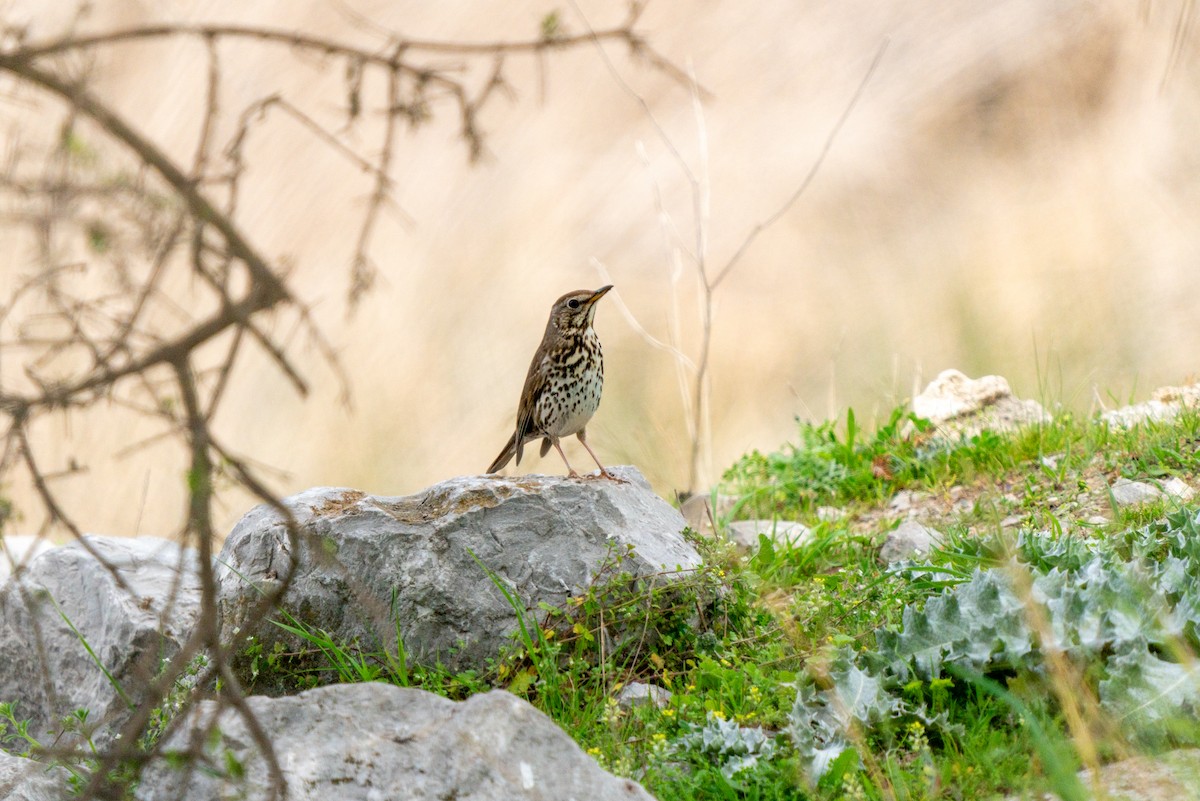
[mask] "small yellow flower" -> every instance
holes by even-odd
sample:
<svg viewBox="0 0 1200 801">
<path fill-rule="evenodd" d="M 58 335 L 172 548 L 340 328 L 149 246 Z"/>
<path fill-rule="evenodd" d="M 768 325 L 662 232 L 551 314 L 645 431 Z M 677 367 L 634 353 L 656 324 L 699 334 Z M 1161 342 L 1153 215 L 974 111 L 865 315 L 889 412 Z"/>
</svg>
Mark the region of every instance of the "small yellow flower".
<svg viewBox="0 0 1200 801">
<path fill-rule="evenodd" d="M 713 716 L 722 720 L 727 719 L 727 714 L 722 710 L 718 709 L 716 710 L 712 710 L 711 713 Z"/>
<path fill-rule="evenodd" d="M 676 714 L 675 710 L 670 708 L 666 708 L 661 711 L 662 716 L 669 718 L 673 718 Z"/>
<path fill-rule="evenodd" d="M 653 739 L 657 742 L 662 742 L 666 740 L 666 734 L 662 732 L 655 732 L 653 735 Z"/>
<path fill-rule="evenodd" d="M 599 756 L 601 753 L 601 749 L 597 747 L 591 747 L 587 749 L 587 753 L 592 756 Z"/>
</svg>

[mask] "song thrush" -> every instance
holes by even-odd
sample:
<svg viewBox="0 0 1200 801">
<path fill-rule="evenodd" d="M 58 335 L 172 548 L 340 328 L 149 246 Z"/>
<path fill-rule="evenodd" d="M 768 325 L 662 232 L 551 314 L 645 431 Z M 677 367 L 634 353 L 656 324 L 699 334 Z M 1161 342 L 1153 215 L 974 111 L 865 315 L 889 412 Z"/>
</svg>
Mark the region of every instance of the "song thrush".
<svg viewBox="0 0 1200 801">
<path fill-rule="evenodd" d="M 586 441 L 585 427 L 596 411 L 600 402 L 603 382 L 603 364 L 601 346 L 593 327 L 596 302 L 611 289 L 610 284 L 595 291 L 582 290 L 565 294 L 553 305 L 542 341 L 532 360 L 519 401 L 515 431 L 504 448 L 486 471 L 491 474 L 500 471 L 515 455 L 518 466 L 526 443 L 542 437 L 540 455 L 545 456 L 553 444 L 569 470 L 568 477 L 579 477 L 566 458 L 559 439 L 574 434 L 595 460 L 603 477 L 619 480 L 605 469 Z"/>
</svg>

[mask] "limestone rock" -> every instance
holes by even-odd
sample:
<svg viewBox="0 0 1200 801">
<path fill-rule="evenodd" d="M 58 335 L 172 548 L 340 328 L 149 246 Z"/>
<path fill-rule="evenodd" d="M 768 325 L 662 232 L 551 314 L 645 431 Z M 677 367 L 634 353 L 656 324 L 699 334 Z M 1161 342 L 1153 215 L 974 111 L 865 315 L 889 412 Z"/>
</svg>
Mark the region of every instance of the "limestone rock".
<svg viewBox="0 0 1200 801">
<path fill-rule="evenodd" d="M 484 570 L 491 570 L 534 619 L 542 602 L 561 607 L 568 597 L 584 592 L 598 572 L 619 557 L 622 572 L 669 581 L 699 567 L 702 559 L 680 533 L 686 524 L 678 512 L 655 494 L 635 467 L 613 468 L 627 483 L 596 479 L 574 480 L 549 476 L 455 478 L 408 497 L 377 497 L 346 489 L 312 489 L 284 500 L 301 527 L 295 575 L 282 600 L 285 610 L 343 643 L 358 641 L 365 650 L 394 650 L 398 626 L 410 660 L 421 665 L 440 662 L 454 670 L 485 666 L 519 627 L 515 611 Z M 276 587 L 290 569 L 292 550 L 283 520 L 272 506 L 259 506 L 247 514 L 228 537 L 218 561 L 219 621 L 226 641 L 255 636 L 268 654 L 276 641 L 297 644 L 267 620 L 251 618 L 260 591 Z M 288 690 L 284 677 L 263 671 L 254 687 L 271 694 Z"/>
<path fill-rule="evenodd" d="M 824 522 L 835 522 L 846 517 L 846 511 L 842 508 L 830 506 L 819 506 L 816 510 L 816 515 L 818 519 Z"/>
<path fill-rule="evenodd" d="M 1111 490 L 1114 499 L 1118 506 L 1130 506 L 1152 502 L 1168 497 L 1186 502 L 1194 496 L 1195 492 L 1187 483 L 1174 476 L 1157 484 L 1144 481 L 1133 481 L 1122 477 L 1113 482 Z"/>
<path fill-rule="evenodd" d="M 914 520 L 908 520 L 889 533 L 880 551 L 880 559 L 887 564 L 925 555 L 941 540 L 941 533 Z"/>
<path fill-rule="evenodd" d="M 1110 801 L 1197 801 L 1200 797 L 1200 749 L 1181 749 L 1152 756 L 1138 756 L 1101 766 L 1094 778 L 1090 770 L 1083 770 L 1078 774 L 1084 788 L 1097 788 L 1097 798 L 1104 798 Z M 1058 794 L 1047 794 L 1044 801 L 1058 801 Z M 1006 801 L 1018 801 L 1015 797 L 1010 796 Z"/>
<path fill-rule="evenodd" d="M 1110 801 L 1181 801 L 1200 798 L 1200 749 L 1181 749 L 1150 757 L 1134 757 L 1101 767 L 1096 778 Z M 1084 771 L 1079 775 L 1085 787 L 1094 787 L 1090 771 Z"/>
<path fill-rule="evenodd" d="M 652 797 L 636 782 L 607 774 L 546 716 L 512 694 L 497 690 L 457 703 L 421 690 L 376 683 L 329 686 L 278 699 L 252 697 L 247 701 L 274 747 L 288 785 L 290 801 L 375 801 L 381 799 L 454 799 L 458 801 L 652 801 Z M 225 765 L 227 752 L 246 768 L 240 781 L 198 770 L 188 771 L 158 761 L 145 772 L 135 796 L 140 801 L 214 801 L 233 797 L 256 801 L 270 797 L 266 765 L 255 749 L 243 719 L 230 709 L 217 716 L 214 701 L 202 702 L 186 728 L 171 735 L 166 748 L 183 748 L 193 726 L 220 727 L 220 741 L 207 747 L 215 765 Z"/>
<path fill-rule="evenodd" d="M 34 760 L 13 755 L 0 751 L 0 799 L 7 801 L 67 801 L 74 796 L 71 792 L 69 783 L 69 773 L 61 767 L 50 767 Z"/>
<path fill-rule="evenodd" d="M 1200 407 L 1200 382 L 1180 387 L 1162 387 L 1154 391 L 1149 401 L 1105 412 L 1100 418 L 1116 427 L 1127 428 L 1145 422 L 1167 421 L 1176 418 L 1182 409 Z"/>
<path fill-rule="evenodd" d="M 928 497 L 927 493 L 908 490 L 898 490 L 888 502 L 888 512 L 897 515 L 912 516 L 917 511 L 916 507 Z"/>
<path fill-rule="evenodd" d="M 727 537 L 742 549 L 751 550 L 758 547 L 760 534 L 766 534 L 779 547 L 793 547 L 807 543 L 812 537 L 811 529 L 796 521 L 749 520 L 729 523 L 727 527 Z"/>
<path fill-rule="evenodd" d="M 940 435 L 973 436 L 984 430 L 1005 431 L 1024 425 L 1048 421 L 1052 418 L 1037 401 L 1016 399 L 1006 379 L 994 375 L 972 380 L 958 370 L 944 370 L 922 393 L 912 399 L 912 410 L 917 416 L 928 419 L 935 424 Z"/>
<path fill-rule="evenodd" d="M 668 706 L 672 697 L 672 693 L 664 688 L 657 685 L 640 682 L 632 682 L 622 687 L 615 699 L 619 707 L 627 710 L 642 704 L 651 704 L 656 707 L 661 708 Z"/>
<path fill-rule="evenodd" d="M 1156 487 L 1146 482 L 1134 481 L 1124 478 L 1118 478 L 1111 486 L 1112 495 L 1116 504 L 1121 507 L 1137 505 L 1155 501 L 1163 497 L 1163 492 Z"/>
<path fill-rule="evenodd" d="M 93 736 L 98 744 L 105 744 L 129 713 L 128 707 L 85 647 L 84 640 L 134 704 L 143 696 L 145 684 L 157 674 L 162 660 L 170 658 L 190 635 L 199 613 L 199 585 L 194 554 L 171 542 L 152 538 L 127 539 L 88 535 L 82 544 L 77 542 L 42 553 L 29 563 L 27 570 L 0 587 L 0 699 L 16 702 L 17 718 L 31 720 L 30 733 L 46 742 L 54 740 L 59 719 L 80 707 L 89 710 L 89 722 L 99 727 Z M 92 549 L 130 588 L 121 588 L 110 569 L 87 549 Z"/>
<path fill-rule="evenodd" d="M 25 566 L 40 554 L 52 549 L 54 545 L 43 537 L 24 535 L 0 535 L 0 585 L 16 570 Z"/>
<path fill-rule="evenodd" d="M 1180 478 L 1173 476 L 1160 483 L 1160 487 L 1164 494 L 1184 502 L 1190 501 L 1195 495 L 1195 490 Z"/>
</svg>

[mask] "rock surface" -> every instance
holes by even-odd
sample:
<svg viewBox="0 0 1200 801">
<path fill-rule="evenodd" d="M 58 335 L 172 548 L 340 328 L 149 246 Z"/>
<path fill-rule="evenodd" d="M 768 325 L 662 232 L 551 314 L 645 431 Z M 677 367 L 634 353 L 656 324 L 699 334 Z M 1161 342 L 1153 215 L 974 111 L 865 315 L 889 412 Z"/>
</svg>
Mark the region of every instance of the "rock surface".
<svg viewBox="0 0 1200 801">
<path fill-rule="evenodd" d="M 616 701 L 619 708 L 627 710 L 640 705 L 649 704 L 662 709 L 668 706 L 673 695 L 670 691 L 658 685 L 641 682 L 631 682 L 621 688 L 616 697 Z"/>
<path fill-rule="evenodd" d="M 68 771 L 59 767 L 50 767 L 34 760 L 16 756 L 0 751 L 0 799 L 7 801 L 67 801 L 71 796 Z"/>
<path fill-rule="evenodd" d="M 1195 801 L 1200 798 L 1200 749 L 1182 749 L 1150 757 L 1135 757 L 1106 765 L 1099 769 L 1098 784 L 1102 786 L 1109 801 Z M 1083 771 L 1080 775 L 1086 788 L 1092 786 L 1091 771 Z"/>
<path fill-rule="evenodd" d="M 158 672 L 161 660 L 170 658 L 190 634 L 199 613 L 199 591 L 194 554 L 169 541 L 151 538 L 132 539 L 88 536 L 83 539 L 130 588 L 122 588 L 107 567 L 78 542 L 37 555 L 20 577 L 13 577 L 0 590 L 0 699 L 16 702 L 17 719 L 30 719 L 30 733 L 44 741 L 53 741 L 59 719 L 80 707 L 89 710 L 89 722 L 100 726 L 92 737 L 103 746 L 128 713 L 128 707 L 88 651 L 89 646 L 133 703 L 140 701 L 145 684 Z"/>
<path fill-rule="evenodd" d="M 1105 412 L 1101 418 L 1111 425 L 1126 428 L 1145 422 L 1173 420 L 1183 409 L 1200 407 L 1200 382 L 1180 387 L 1162 387 L 1154 391 L 1149 401 Z"/>
<path fill-rule="evenodd" d="M 378 683 L 329 686 L 278 699 L 252 697 L 248 703 L 274 746 L 289 789 L 288 801 L 375 801 L 379 799 L 454 799 L 461 801 L 652 801 L 652 797 L 636 782 L 607 774 L 546 716 L 506 691 L 492 691 L 457 703 L 421 690 Z M 135 797 L 141 801 L 211 801 L 236 797 L 252 801 L 269 798 L 266 764 L 251 743 L 243 718 L 228 709 L 214 722 L 215 704 L 203 701 L 191 719 L 191 726 L 219 724 L 220 744 L 206 746 L 214 765 L 225 765 L 227 752 L 246 768 L 240 781 L 155 762 L 144 774 Z M 180 749 L 187 744 L 190 726 L 172 735 L 165 747 Z"/>
<path fill-rule="evenodd" d="M 536 615 L 540 602 L 558 606 L 586 589 L 598 572 L 621 554 L 621 569 L 635 576 L 681 576 L 700 566 L 701 558 L 680 533 L 686 524 L 680 514 L 654 493 L 636 468 L 613 468 L 626 482 L 539 476 L 457 478 L 404 498 L 377 497 L 346 489 L 313 489 L 284 500 L 302 528 L 296 574 L 283 600 L 284 609 L 306 624 L 323 630 L 342 643 L 358 640 L 365 650 L 395 649 L 396 628 L 400 628 L 409 660 L 422 664 L 441 662 L 454 670 L 485 666 L 519 627 L 513 607 L 484 571 L 491 570 L 516 600 Z M 260 591 L 277 585 L 289 569 L 291 545 L 279 514 L 269 506 L 260 506 L 246 515 L 225 542 L 218 570 L 220 623 L 225 640 L 255 636 L 268 654 L 276 641 L 295 643 L 267 621 L 249 619 Z M 288 689 L 284 686 L 263 671 L 254 687 L 271 694 Z"/>
<path fill-rule="evenodd" d="M 908 520 L 889 533 L 880 551 L 880 558 L 884 563 L 891 564 L 901 560 L 913 558 L 927 554 L 941 539 L 941 533 L 914 520 Z"/>
<path fill-rule="evenodd" d="M 1150 757 L 1139 756 L 1102 766 L 1094 778 L 1089 770 L 1080 771 L 1079 777 L 1084 787 L 1090 790 L 1098 785 L 1102 793 L 1095 796 L 1110 801 L 1200 801 L 1200 749 L 1180 749 Z M 1042 797 L 1043 801 L 1058 801 L 1059 795 L 1048 794 Z M 1019 801 L 1016 797 L 1010 796 L 1006 801 Z"/>
<path fill-rule="evenodd" d="M 1177 477 L 1172 477 L 1156 485 L 1148 482 L 1119 478 L 1110 486 L 1113 498 L 1118 506 L 1133 506 L 1160 500 L 1167 497 L 1173 498 L 1186 502 L 1194 496 L 1195 492 L 1190 486 Z"/>
<path fill-rule="evenodd" d="M 54 548 L 54 544 L 42 537 L 26 535 L 8 535 L 0 537 L 0 585 L 17 569 L 22 569 L 38 555 Z"/>
<path fill-rule="evenodd" d="M 1034 423 L 1049 421 L 1052 417 L 1037 401 L 1016 399 L 1006 379 L 992 375 L 973 380 L 959 371 L 951 369 L 944 371 L 919 395 L 912 399 L 912 412 L 935 423 L 940 435 L 973 436 L 983 430 L 1003 431 Z"/>
<path fill-rule="evenodd" d="M 1119 507 L 1137 505 L 1160 499 L 1164 495 L 1158 488 L 1146 482 L 1134 481 L 1124 478 L 1119 478 L 1111 486 L 1111 491 L 1115 502 Z"/>
<path fill-rule="evenodd" d="M 741 548 L 747 550 L 752 550 L 758 547 L 760 533 L 770 537 L 777 546 L 792 547 L 804 544 L 811 538 L 812 532 L 810 528 L 796 521 L 749 520 L 729 523 L 726 529 L 728 538 Z"/>
</svg>

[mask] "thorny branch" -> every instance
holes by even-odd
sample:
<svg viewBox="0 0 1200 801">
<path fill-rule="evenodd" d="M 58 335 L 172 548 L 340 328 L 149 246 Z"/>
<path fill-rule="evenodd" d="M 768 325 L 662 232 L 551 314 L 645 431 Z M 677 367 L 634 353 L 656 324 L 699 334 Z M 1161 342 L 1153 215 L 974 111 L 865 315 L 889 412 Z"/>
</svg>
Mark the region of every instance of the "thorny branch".
<svg viewBox="0 0 1200 801">
<path fill-rule="evenodd" d="M 65 740 L 45 749 L 45 755 L 79 764 L 84 757 L 96 761 L 83 789 L 83 798 L 120 798 L 120 768 L 137 771 L 160 756 L 163 741 L 144 740 L 156 710 L 199 656 L 208 660 L 190 697 L 167 731 L 181 724 L 187 708 L 206 695 L 240 714 L 262 753 L 276 798 L 285 792 L 284 776 L 266 735 L 248 706 L 218 626 L 212 509 L 219 480 L 240 486 L 274 509 L 283 526 L 289 560 L 278 566 L 278 581 L 263 594 L 252 617 L 268 616 L 278 605 L 295 573 L 303 533 L 294 517 L 248 459 L 237 456 L 214 430 L 216 412 L 247 353 L 258 348 L 302 397 L 309 385 L 288 341 L 274 330 L 279 319 L 291 319 L 347 388 L 334 351 L 290 286 L 287 272 L 262 254 L 238 217 L 241 179 L 248 166 L 247 143 L 276 108 L 370 179 L 369 199 L 353 237 L 348 298 L 350 308 L 373 284 L 372 239 L 381 212 L 392 206 L 399 130 L 420 127 L 439 111 L 455 114 L 470 160 L 486 152 L 481 114 L 495 98 L 508 92 L 507 61 L 605 41 L 626 45 L 631 55 L 679 82 L 684 74 L 654 51 L 636 28 L 646 4 L 634 1 L 620 26 L 574 35 L 546 24 L 535 38 L 489 42 L 436 42 L 377 30 L 366 44 L 268 27 L 178 24 L 148 25 L 89 35 L 68 34 L 36 43 L 0 23 L 0 92 L 20 87 L 22 102 L 45 119 L 60 114 L 59 132 L 28 143 L 11 134 L 0 167 L 0 230 L 33 244 L 26 276 L 0 298 L 0 414 L 8 419 L 0 448 L 0 487 L 22 474 L 34 488 L 48 528 L 64 529 L 103 562 L 54 491 L 55 475 L 87 469 L 73 463 L 63 472 L 43 465 L 36 434 L 41 420 L 115 407 L 154 418 L 164 428 L 135 447 L 170 440 L 185 445 L 188 501 L 180 537 L 193 550 L 201 591 L 199 620 L 175 653 L 147 674 L 143 691 L 112 744 L 92 751 Z M 140 41 L 198 40 L 206 57 L 203 90 L 191 101 L 202 109 L 190 166 L 178 163 L 87 82 L 89 58 Z M 343 125 L 335 128 L 278 89 L 267 86 L 256 101 L 241 109 L 222 106 L 222 86 L 231 73 L 221 45 L 234 40 L 288 48 L 294 55 L 344 61 Z M 378 148 L 370 157 L 359 152 L 346 134 L 365 120 L 378 124 Z M 133 592 L 116 566 L 104 563 L 117 585 Z M 449 54 L 464 62 L 450 66 L 423 60 Z M 200 741 L 188 753 L 197 766 L 204 760 Z M 10 514 L 0 505 L 0 535 Z M 219 131 L 233 131 L 227 142 L 218 142 Z M 364 81 L 370 71 L 386 80 Z"/>
</svg>

